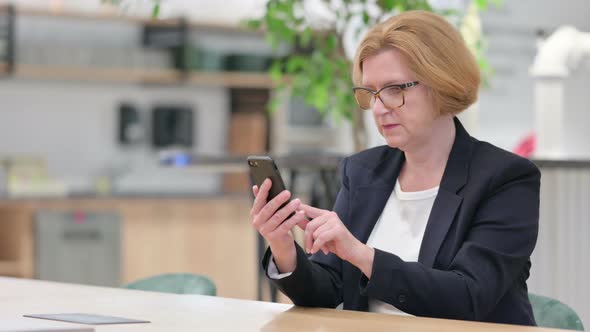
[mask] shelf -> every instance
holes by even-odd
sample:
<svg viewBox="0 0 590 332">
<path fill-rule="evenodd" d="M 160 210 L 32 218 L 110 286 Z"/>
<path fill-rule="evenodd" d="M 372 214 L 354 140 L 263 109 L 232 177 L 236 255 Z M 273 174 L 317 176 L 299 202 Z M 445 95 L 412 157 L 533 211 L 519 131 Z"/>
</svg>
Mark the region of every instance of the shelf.
<svg viewBox="0 0 590 332">
<path fill-rule="evenodd" d="M 229 72 L 198 72 L 194 73 L 191 73 L 189 77 L 189 83 L 196 85 L 208 85 L 225 86 L 239 88 L 270 88 L 274 87 L 274 83 L 268 74 L 264 73 Z"/>
<path fill-rule="evenodd" d="M 215 86 L 249 88 L 272 88 L 274 85 L 269 75 L 265 73 L 227 72 L 190 72 L 185 79 L 182 72 L 172 69 L 158 69 L 154 70 L 142 69 L 108 68 L 101 68 L 66 66 L 26 65 L 16 65 L 12 73 L 7 72 L 7 64 L 0 64 L 0 72 L 15 78 L 27 80 L 56 80 L 97 83 L 107 82 L 151 84 L 186 84 L 200 86 Z"/>
<path fill-rule="evenodd" d="M 16 65 L 12 73 L 13 77 L 18 79 L 37 80 L 54 80 L 77 81 L 100 82 L 113 82 L 130 83 L 139 82 L 170 83 L 177 82 L 181 76 L 176 70 L 143 70 L 103 68 L 64 66 L 24 65 Z"/>
<path fill-rule="evenodd" d="M 91 83 L 127 83 L 165 85 L 186 85 L 232 87 L 241 88 L 263 88 L 268 89 L 274 87 L 273 81 L 266 72 L 242 72 L 224 71 L 216 72 L 196 71 L 186 72 L 172 68 L 168 69 L 91 67 L 80 65 L 76 66 L 62 65 L 20 64 L 17 58 L 13 67 L 5 63 L 0 62 L 0 73 L 6 78 L 12 78 L 25 80 L 86 82 Z M 215 23 L 200 23 L 188 22 L 181 18 L 173 19 L 155 19 L 132 16 L 124 16 L 105 12 L 99 13 L 70 11 L 64 10 L 55 11 L 29 8 L 4 4 L 0 6 L 0 12 L 10 12 L 14 9 L 14 16 L 32 16 L 115 22 L 123 22 L 147 26 L 177 27 L 185 26 L 191 29 L 203 29 L 213 31 L 222 31 L 234 33 L 261 33 L 237 26 L 226 25 Z M 14 42 L 9 39 L 7 43 Z"/>
<path fill-rule="evenodd" d="M 134 16 L 121 15 L 116 13 L 110 13 L 106 12 L 100 13 L 86 12 L 67 10 L 50 10 L 17 6 L 16 5 L 15 10 L 16 15 L 30 16 L 49 17 L 86 20 L 120 22 L 134 24 L 145 24 L 153 26 L 177 26 L 182 24 L 183 20 L 179 18 L 171 19 L 156 19 Z M 259 34 L 263 32 L 238 26 L 213 22 L 191 22 L 187 22 L 188 27 L 196 29 L 203 29 L 230 32 L 246 32 Z M 5 4 L 0 6 L 0 11 L 6 11 L 10 5 Z"/>
</svg>

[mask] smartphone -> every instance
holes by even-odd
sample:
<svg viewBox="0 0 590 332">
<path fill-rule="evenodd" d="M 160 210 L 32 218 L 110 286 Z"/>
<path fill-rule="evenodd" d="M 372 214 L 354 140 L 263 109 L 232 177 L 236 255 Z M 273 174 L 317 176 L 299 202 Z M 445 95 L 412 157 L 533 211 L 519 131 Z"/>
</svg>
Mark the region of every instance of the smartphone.
<svg viewBox="0 0 590 332">
<path fill-rule="evenodd" d="M 270 189 L 267 201 L 271 200 L 286 189 L 280 173 L 273 159 L 267 156 L 249 156 L 247 159 L 250 171 L 250 175 L 253 182 L 256 185 L 260 188 L 265 179 L 268 178 L 272 181 L 272 185 Z M 283 205 L 284 207 L 288 202 Z"/>
</svg>

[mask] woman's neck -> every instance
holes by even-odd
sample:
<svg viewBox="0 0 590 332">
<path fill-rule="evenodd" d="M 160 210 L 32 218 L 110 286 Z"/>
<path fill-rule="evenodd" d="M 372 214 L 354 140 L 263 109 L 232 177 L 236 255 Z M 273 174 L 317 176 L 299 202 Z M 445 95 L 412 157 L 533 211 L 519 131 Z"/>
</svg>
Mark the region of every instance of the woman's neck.
<svg viewBox="0 0 590 332">
<path fill-rule="evenodd" d="M 406 160 L 399 176 L 400 185 L 404 191 L 419 191 L 435 187 L 440 184 L 455 138 L 456 132 L 453 118 L 449 116 L 444 116 L 436 120 L 427 141 L 420 145 L 412 149 L 408 149 L 404 151 Z"/>
</svg>

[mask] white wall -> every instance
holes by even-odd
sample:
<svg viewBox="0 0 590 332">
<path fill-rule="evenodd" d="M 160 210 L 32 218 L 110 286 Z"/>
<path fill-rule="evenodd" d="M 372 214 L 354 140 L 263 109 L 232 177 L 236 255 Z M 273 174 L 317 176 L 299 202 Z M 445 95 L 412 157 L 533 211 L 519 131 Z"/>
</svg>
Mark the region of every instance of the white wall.
<svg viewBox="0 0 590 332">
<path fill-rule="evenodd" d="M 169 87 L 143 87 L 131 85 L 79 84 L 54 82 L 50 84 L 9 80 L 0 81 L 0 155 L 41 156 L 46 158 L 51 174 L 65 180 L 79 191 L 92 183 L 94 177 L 101 175 L 111 169 L 127 168 L 121 180 L 120 189 L 124 192 L 150 190 L 161 192 L 206 192 L 219 190 L 219 178 L 208 174 L 187 174 L 177 170 L 166 171 L 157 168 L 157 154 L 149 145 L 149 141 L 134 148 L 123 147 L 117 144 L 117 107 L 120 102 L 129 101 L 144 109 L 143 116 L 149 118 L 148 110 L 155 104 L 167 102 L 193 106 L 195 113 L 195 142 L 194 153 L 219 154 L 225 149 L 229 116 L 229 104 L 228 93 L 222 88 Z"/>
<path fill-rule="evenodd" d="M 479 137 L 507 149 L 512 149 L 520 140 L 534 129 L 534 101 L 533 80 L 528 70 L 532 64 L 537 51 L 535 30 L 542 29 L 549 33 L 559 26 L 565 24 L 570 24 L 584 31 L 590 31 L 590 2 L 586 0 L 553 1 L 549 0 L 527 0 L 511 1 L 502 1 L 503 5 L 499 10 L 492 7 L 482 14 L 483 29 L 488 43 L 488 58 L 495 72 L 491 79 L 489 87 L 483 88 L 480 94 Z"/>
</svg>

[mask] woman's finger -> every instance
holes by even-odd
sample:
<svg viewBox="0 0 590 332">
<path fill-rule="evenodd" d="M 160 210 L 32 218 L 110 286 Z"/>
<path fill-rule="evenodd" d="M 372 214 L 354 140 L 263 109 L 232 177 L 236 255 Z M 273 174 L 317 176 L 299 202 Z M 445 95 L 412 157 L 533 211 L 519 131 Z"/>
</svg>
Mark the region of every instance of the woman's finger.
<svg viewBox="0 0 590 332">
<path fill-rule="evenodd" d="M 323 225 L 328 219 L 328 215 L 326 214 L 316 218 L 309 222 L 305 229 L 304 239 L 305 249 L 307 253 L 310 253 L 313 243 L 313 234 L 317 228 Z"/>
<path fill-rule="evenodd" d="M 335 237 L 337 233 L 337 229 L 335 228 L 330 228 L 325 231 L 320 233 L 317 239 L 315 240 L 311 249 L 311 253 L 314 254 L 320 250 L 322 248 L 328 243 L 332 241 Z"/>
<path fill-rule="evenodd" d="M 306 214 L 302 211 L 297 211 L 294 215 L 289 218 L 279 225 L 276 230 L 278 232 L 285 232 L 285 233 L 291 230 L 296 226 L 303 221 L 304 221 L 305 215 Z"/>
<path fill-rule="evenodd" d="M 258 193 L 254 196 L 256 196 L 253 203 L 251 211 L 251 216 L 253 216 L 259 214 L 262 208 L 266 205 L 269 192 L 269 188 L 270 189 L 272 185 L 272 181 L 269 179 L 265 179 L 258 190 Z"/>
<path fill-rule="evenodd" d="M 268 234 L 276 230 L 290 215 L 296 211 L 300 204 L 300 199 L 295 199 L 285 206 L 277 211 L 270 218 L 259 230 L 261 234 Z"/>
<path fill-rule="evenodd" d="M 316 239 L 323 233 L 326 232 L 331 229 L 336 227 L 337 226 L 332 223 L 328 222 L 326 222 L 315 230 L 313 233 L 312 238 L 315 244 Z M 329 246 L 329 244 L 325 244 L 327 245 L 321 247 L 320 249 L 323 253 L 327 255 L 330 251 Z M 312 253 L 316 253 L 313 250 L 312 251 Z M 313 249 L 313 244 L 312 247 Z"/>
<path fill-rule="evenodd" d="M 303 210 L 300 210 L 300 211 L 303 217 L 302 219 L 297 225 L 300 229 L 305 231 L 306 228 L 310 221 L 306 218 L 305 213 Z"/>
<path fill-rule="evenodd" d="M 305 204 L 301 204 L 301 209 L 304 210 L 307 216 L 313 219 L 318 217 L 330 211 L 317 208 Z"/>
<path fill-rule="evenodd" d="M 255 185 L 252 187 L 252 191 L 255 198 L 256 197 L 259 191 L 259 189 L 257 185 Z"/>
<path fill-rule="evenodd" d="M 269 219 L 286 203 L 288 202 L 291 197 L 291 193 L 288 190 L 284 190 L 275 197 L 266 203 L 258 213 L 258 218 L 260 218 L 266 222 Z"/>
<path fill-rule="evenodd" d="M 314 241 L 319 237 L 321 233 L 325 232 L 335 227 L 336 226 L 332 223 L 330 223 L 326 222 L 315 230 L 312 235 L 312 240 Z"/>
</svg>

